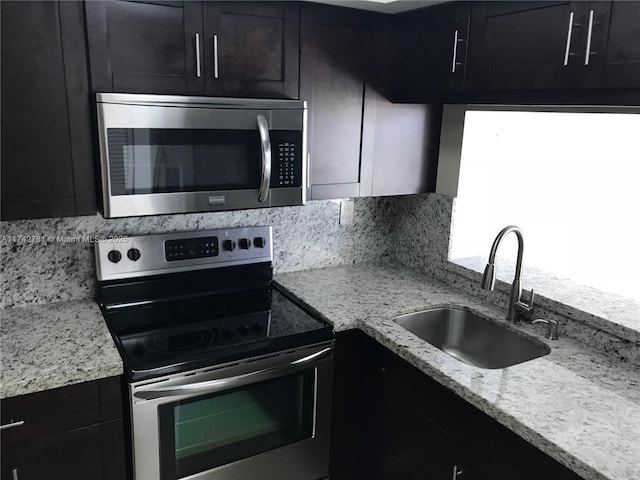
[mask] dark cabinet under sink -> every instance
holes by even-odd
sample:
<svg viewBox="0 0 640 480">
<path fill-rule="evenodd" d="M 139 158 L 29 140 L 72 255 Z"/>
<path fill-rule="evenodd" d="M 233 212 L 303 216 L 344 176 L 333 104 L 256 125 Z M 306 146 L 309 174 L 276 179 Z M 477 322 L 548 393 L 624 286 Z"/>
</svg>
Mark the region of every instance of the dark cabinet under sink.
<svg viewBox="0 0 640 480">
<path fill-rule="evenodd" d="M 579 476 L 542 452 L 359 330 L 352 330 L 336 334 L 331 464 L 330 468 L 332 480 L 387 480 L 391 478 L 413 479 L 502 480 L 580 480 Z"/>
</svg>

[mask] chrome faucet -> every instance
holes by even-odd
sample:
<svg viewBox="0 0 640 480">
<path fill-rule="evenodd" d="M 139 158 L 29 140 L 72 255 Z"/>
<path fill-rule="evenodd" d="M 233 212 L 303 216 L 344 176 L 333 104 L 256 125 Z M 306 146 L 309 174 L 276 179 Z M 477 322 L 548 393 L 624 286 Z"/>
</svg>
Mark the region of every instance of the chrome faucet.
<svg viewBox="0 0 640 480">
<path fill-rule="evenodd" d="M 517 226 L 511 225 L 501 230 L 496 237 L 492 245 L 488 261 L 484 271 L 481 287 L 486 290 L 493 291 L 495 284 L 495 267 L 494 263 L 497 250 L 503 238 L 512 231 L 516 234 L 518 241 L 518 249 L 514 280 L 513 281 L 510 296 L 507 315 L 507 321 L 515 322 L 521 317 L 531 319 L 533 313 L 535 294 L 532 288 L 528 304 L 521 300 L 522 292 L 521 283 L 520 279 L 524 246 L 524 241 L 522 231 Z"/>
</svg>

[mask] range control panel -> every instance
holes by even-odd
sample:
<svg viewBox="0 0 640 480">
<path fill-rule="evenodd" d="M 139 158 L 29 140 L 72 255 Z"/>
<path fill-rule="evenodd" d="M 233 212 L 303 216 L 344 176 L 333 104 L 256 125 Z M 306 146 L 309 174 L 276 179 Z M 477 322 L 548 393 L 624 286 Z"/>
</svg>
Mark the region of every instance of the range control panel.
<svg viewBox="0 0 640 480">
<path fill-rule="evenodd" d="M 237 228 L 139 236 L 121 236 L 95 243 L 97 275 L 99 281 L 131 278 L 185 271 L 266 262 L 272 262 L 272 227 L 246 227 Z"/>
<path fill-rule="evenodd" d="M 218 255 L 218 237 L 198 237 L 191 239 L 166 240 L 165 244 L 165 257 L 166 261 L 174 261 L 207 257 L 214 257 Z"/>
</svg>

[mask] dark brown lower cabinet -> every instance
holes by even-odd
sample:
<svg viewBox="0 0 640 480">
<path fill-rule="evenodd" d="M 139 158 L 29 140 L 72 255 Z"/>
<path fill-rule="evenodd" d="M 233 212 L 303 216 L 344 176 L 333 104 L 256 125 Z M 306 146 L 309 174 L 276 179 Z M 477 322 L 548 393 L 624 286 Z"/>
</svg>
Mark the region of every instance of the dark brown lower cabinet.
<svg viewBox="0 0 640 480">
<path fill-rule="evenodd" d="M 125 480 L 125 446 L 119 379 L 115 377 L 1 400 L 3 426 L 24 422 L 20 425 L 3 429 L 1 446 L 2 466 L 0 472 L 2 480 L 89 480 Z"/>
<path fill-rule="evenodd" d="M 331 480 L 387 480 L 391 478 L 415 479 L 500 480 L 577 480 L 581 478 L 438 383 L 359 330 L 338 333 L 336 340 L 334 394 L 334 411 L 332 425 Z"/>
</svg>

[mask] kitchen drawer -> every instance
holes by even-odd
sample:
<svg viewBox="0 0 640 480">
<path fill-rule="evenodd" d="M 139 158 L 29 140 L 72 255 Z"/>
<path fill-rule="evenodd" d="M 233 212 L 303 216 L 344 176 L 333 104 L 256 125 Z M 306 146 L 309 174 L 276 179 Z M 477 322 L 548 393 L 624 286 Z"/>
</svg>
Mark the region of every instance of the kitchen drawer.
<svg viewBox="0 0 640 480">
<path fill-rule="evenodd" d="M 103 421 L 122 418 L 122 407 L 119 378 L 113 377 L 105 379 L 83 383 L 5 399 L 1 400 L 1 422 L 3 426 L 23 421 L 22 425 L 2 430 L 2 444 L 11 444 L 51 435 L 99 423 Z"/>
<path fill-rule="evenodd" d="M 98 382 L 86 382 L 79 384 L 1 400 L 1 424 L 5 426 L 18 422 L 25 422 L 21 425 L 6 429 L 2 431 L 2 443 L 6 444 L 29 440 L 38 437 L 51 435 L 100 422 L 100 400 Z"/>
</svg>

